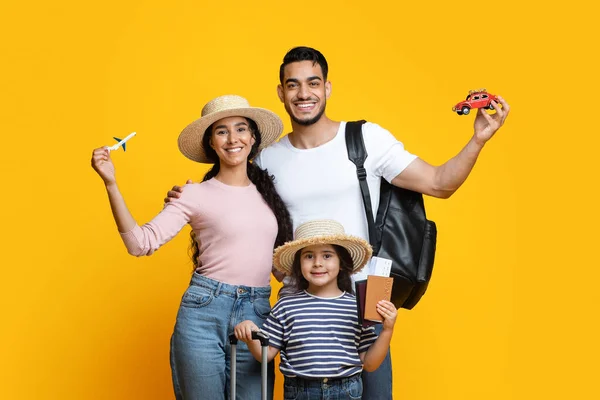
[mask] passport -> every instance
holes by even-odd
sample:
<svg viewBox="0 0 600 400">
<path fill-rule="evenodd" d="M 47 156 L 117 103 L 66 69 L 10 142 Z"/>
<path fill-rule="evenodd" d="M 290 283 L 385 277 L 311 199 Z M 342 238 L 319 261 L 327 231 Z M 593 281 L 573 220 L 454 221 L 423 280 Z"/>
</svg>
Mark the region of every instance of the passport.
<svg viewBox="0 0 600 400">
<path fill-rule="evenodd" d="M 393 278 L 373 275 L 369 275 L 367 279 L 364 310 L 363 319 L 369 321 L 383 322 L 383 317 L 377 312 L 376 305 L 381 300 L 385 300 L 390 301 L 393 284 Z"/>
<path fill-rule="evenodd" d="M 365 328 L 376 324 L 376 322 L 364 320 L 364 312 L 365 302 L 366 288 L 367 280 L 366 279 L 358 281 L 355 281 L 355 293 L 357 305 L 357 311 L 359 323 Z"/>
</svg>

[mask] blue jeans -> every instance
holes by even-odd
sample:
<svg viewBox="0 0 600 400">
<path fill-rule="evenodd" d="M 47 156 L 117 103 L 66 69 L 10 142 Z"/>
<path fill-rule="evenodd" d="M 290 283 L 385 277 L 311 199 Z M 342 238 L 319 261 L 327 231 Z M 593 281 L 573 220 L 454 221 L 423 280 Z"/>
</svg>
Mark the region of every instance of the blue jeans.
<svg viewBox="0 0 600 400">
<path fill-rule="evenodd" d="M 356 400 L 362 398 L 363 389 L 360 374 L 345 378 L 336 378 L 306 379 L 294 377 L 285 377 L 284 382 L 284 400 Z"/>
<path fill-rule="evenodd" d="M 262 326 L 270 311 L 270 287 L 258 287 L 234 286 L 219 282 L 194 273 L 189 287 L 183 295 L 171 341 L 171 368 L 175 395 L 178 400 L 192 400 L 199 399 L 222 400 L 230 398 L 230 346 L 228 336 L 239 322 L 250 319 L 258 326 Z M 261 365 L 249 351 L 246 344 L 239 340 L 237 347 L 237 399 L 261 399 Z M 268 398 L 273 399 L 274 365 L 272 361 L 268 367 Z"/>
<path fill-rule="evenodd" d="M 362 379 L 364 390 L 364 398 L 368 400 L 390 400 L 393 398 L 392 393 L 392 367 L 390 351 L 389 349 L 386 357 L 378 369 L 372 372 L 362 371 Z M 381 333 L 383 326 L 382 324 L 375 324 L 375 331 L 378 336 Z"/>
</svg>

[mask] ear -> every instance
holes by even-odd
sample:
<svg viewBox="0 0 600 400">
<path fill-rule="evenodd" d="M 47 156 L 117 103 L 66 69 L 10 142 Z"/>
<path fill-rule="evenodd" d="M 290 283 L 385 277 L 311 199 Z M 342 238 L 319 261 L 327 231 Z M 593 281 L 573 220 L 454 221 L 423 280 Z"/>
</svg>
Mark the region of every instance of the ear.
<svg viewBox="0 0 600 400">
<path fill-rule="evenodd" d="M 284 102 L 284 96 L 283 87 L 280 83 L 277 87 L 277 93 L 279 98 L 282 103 Z"/>
<path fill-rule="evenodd" d="M 254 132 L 252 132 L 251 141 L 250 140 L 251 146 L 253 146 L 256 141 L 256 137 Z"/>
<path fill-rule="evenodd" d="M 328 80 L 325 84 L 326 98 L 327 99 L 329 99 L 330 95 L 331 95 L 332 87 L 331 81 Z"/>
<path fill-rule="evenodd" d="M 211 137 L 209 140 L 209 143 L 210 147 L 214 149 L 214 147 L 213 142 Z"/>
</svg>

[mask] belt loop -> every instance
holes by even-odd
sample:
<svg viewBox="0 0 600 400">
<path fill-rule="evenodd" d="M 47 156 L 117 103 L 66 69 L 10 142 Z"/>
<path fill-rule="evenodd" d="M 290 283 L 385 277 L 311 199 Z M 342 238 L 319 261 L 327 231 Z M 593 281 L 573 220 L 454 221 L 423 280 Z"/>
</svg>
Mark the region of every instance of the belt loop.
<svg viewBox="0 0 600 400">
<path fill-rule="evenodd" d="M 256 288 L 252 287 L 250 289 L 250 294 L 251 302 L 255 302 L 254 301 L 256 297 L 255 289 Z"/>
<path fill-rule="evenodd" d="M 215 297 L 218 297 L 220 293 L 220 291 L 222 284 L 221 282 L 218 282 L 217 289 L 216 287 L 215 293 Z"/>
</svg>

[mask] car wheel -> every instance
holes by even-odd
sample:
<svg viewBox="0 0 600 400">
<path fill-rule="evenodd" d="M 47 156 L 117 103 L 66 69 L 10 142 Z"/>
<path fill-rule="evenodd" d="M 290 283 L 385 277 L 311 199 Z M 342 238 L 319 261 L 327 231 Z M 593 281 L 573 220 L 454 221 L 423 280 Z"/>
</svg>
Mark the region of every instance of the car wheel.
<svg viewBox="0 0 600 400">
<path fill-rule="evenodd" d="M 487 108 L 490 110 L 494 110 L 494 108 L 491 102 L 490 102 Z"/>
<path fill-rule="evenodd" d="M 466 106 L 464 106 L 461 110 L 462 114 L 464 115 L 468 115 L 470 111 L 470 109 Z"/>
<path fill-rule="evenodd" d="M 461 110 L 457 110 L 456 112 L 458 115 L 462 115 L 463 114 Z"/>
</svg>

